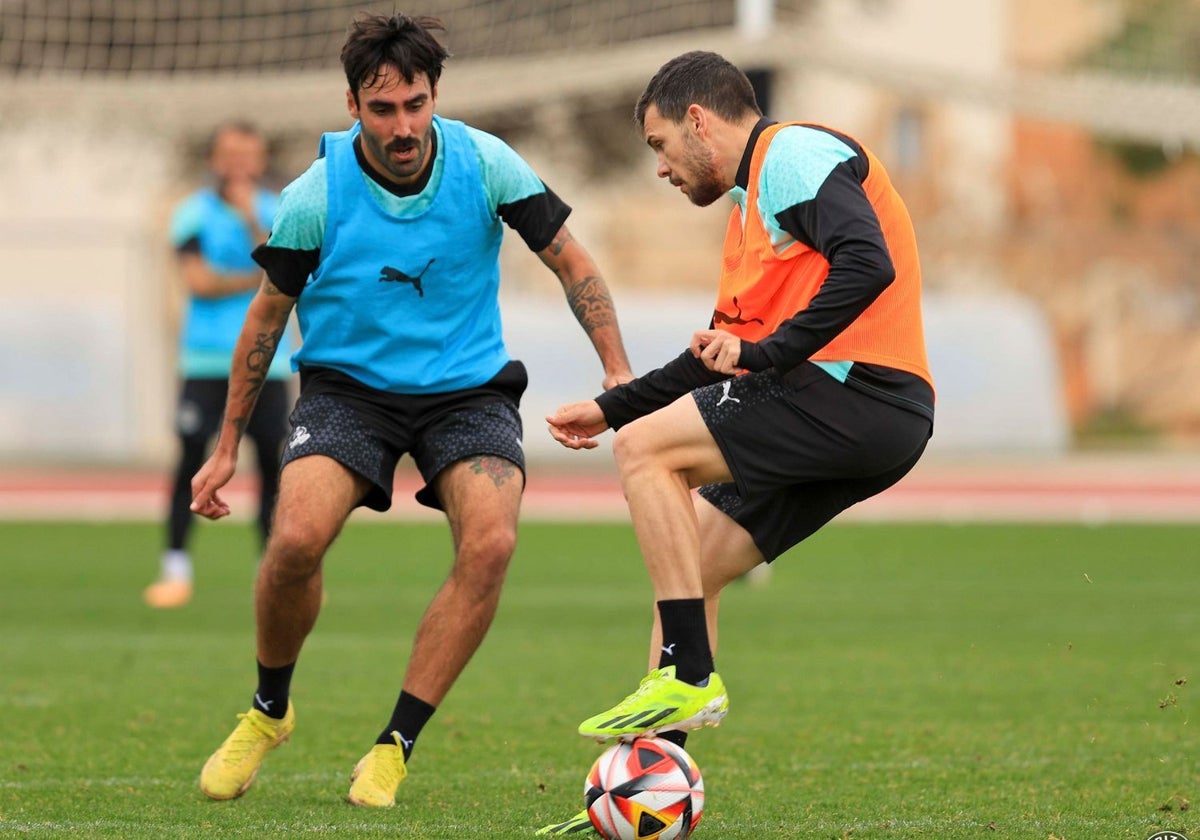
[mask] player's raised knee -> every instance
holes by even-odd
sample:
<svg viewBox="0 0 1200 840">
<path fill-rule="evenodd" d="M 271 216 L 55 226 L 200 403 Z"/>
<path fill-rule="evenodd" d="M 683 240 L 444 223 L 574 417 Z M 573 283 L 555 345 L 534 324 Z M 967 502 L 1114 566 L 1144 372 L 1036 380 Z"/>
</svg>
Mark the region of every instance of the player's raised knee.
<svg viewBox="0 0 1200 840">
<path fill-rule="evenodd" d="M 650 466 L 654 463 L 656 450 L 655 441 L 642 424 L 635 422 L 617 432 L 613 440 L 613 455 L 619 470 L 624 475 Z"/>
</svg>

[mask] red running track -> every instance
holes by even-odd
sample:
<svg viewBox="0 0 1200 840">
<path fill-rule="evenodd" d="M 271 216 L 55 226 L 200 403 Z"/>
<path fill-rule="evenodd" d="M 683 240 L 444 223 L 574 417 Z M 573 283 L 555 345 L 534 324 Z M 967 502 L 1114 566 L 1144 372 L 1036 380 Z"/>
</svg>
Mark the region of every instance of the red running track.
<svg viewBox="0 0 1200 840">
<path fill-rule="evenodd" d="M 969 461 L 927 459 L 897 486 L 849 510 L 840 518 L 847 521 L 1006 521 L 1029 522 L 1168 522 L 1200 524 L 1200 455 L 1158 453 L 1151 455 L 1104 455 L 1055 458 L 996 458 Z M 0 520 L 128 519 L 155 520 L 165 515 L 168 480 L 165 472 L 146 469 L 0 467 Z M 560 465 L 542 466 L 532 465 L 522 508 L 527 519 L 624 521 L 628 516 L 617 479 L 612 473 L 568 473 Z M 355 521 L 391 521 L 397 519 L 436 519 L 441 515 L 419 506 L 411 499 L 420 482 L 409 464 L 397 472 L 395 504 L 388 514 L 361 511 Z M 254 482 L 238 475 L 225 493 L 237 517 L 246 518 L 254 507 Z"/>
</svg>

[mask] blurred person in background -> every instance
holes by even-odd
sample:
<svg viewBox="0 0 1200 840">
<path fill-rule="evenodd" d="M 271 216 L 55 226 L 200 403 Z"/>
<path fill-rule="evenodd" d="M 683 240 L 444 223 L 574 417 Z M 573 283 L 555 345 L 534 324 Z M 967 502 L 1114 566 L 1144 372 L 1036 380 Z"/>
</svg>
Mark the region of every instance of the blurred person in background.
<svg viewBox="0 0 1200 840">
<path fill-rule="evenodd" d="M 719 596 L 725 586 L 810 536 L 844 510 L 896 484 L 918 461 L 933 430 L 934 391 L 927 361 L 921 311 L 921 274 L 915 235 L 907 209 L 877 158 L 853 137 L 824 126 L 764 119 L 749 81 L 741 71 L 714 52 L 689 52 L 667 62 L 649 82 L 635 109 L 635 118 L 656 158 L 657 172 L 699 207 L 732 198 L 716 304 L 709 328 L 695 332 L 687 350 L 661 368 L 589 400 L 563 406 L 547 419 L 551 436 L 570 449 L 590 449 L 604 429 L 617 429 L 613 449 L 633 524 L 656 598 L 648 674 L 628 698 L 579 724 L 579 734 L 602 741 L 658 734 L 682 746 L 689 730 L 720 723 L 728 710 L 728 695 L 714 664 Z M 590 833 L 587 811 L 539 831 L 543 834 Z"/>
<path fill-rule="evenodd" d="M 571 309 L 601 359 L 605 389 L 632 379 L 609 292 L 594 262 L 563 224 L 571 211 L 508 145 L 490 134 L 435 115 L 439 79 L 447 52 L 431 31 L 444 28 L 435 18 L 367 14 L 354 20 L 342 51 L 352 129 L 324 135 L 316 162 L 285 189 L 270 240 L 254 252 L 268 276 L 251 304 L 234 357 L 226 414 L 215 452 L 193 480 L 193 511 L 217 519 L 230 511 L 218 493 L 235 472 L 237 443 L 251 416 L 268 366 L 294 307 L 304 341 L 292 360 L 301 372 L 301 387 L 284 456 L 277 507 L 255 591 L 258 681 L 250 709 L 203 767 L 199 786 L 210 799 L 233 799 L 248 790 L 266 753 L 290 737 L 297 719 L 290 689 L 294 668 L 320 609 L 324 556 L 352 512 L 361 505 L 382 512 L 391 506 L 396 462 L 408 452 L 426 483 L 416 501 L 446 513 L 455 553 L 449 576 L 421 617 L 393 712 L 351 774 L 348 800 L 357 806 L 392 807 L 418 736 L 477 649 L 492 622 L 515 544 L 525 470 L 519 402 L 528 381 L 524 365 L 509 356 L 502 339 L 499 299 L 499 248 L 506 224 L 560 281 Z"/>
<path fill-rule="evenodd" d="M 174 474 L 167 524 L 167 546 L 161 558 L 159 579 L 144 590 L 145 603 L 158 609 L 184 606 L 193 595 L 193 565 L 188 546 L 194 519 L 191 509 L 191 479 L 200 468 L 220 427 L 235 345 L 248 307 L 264 275 L 250 253 L 266 240 L 278 205 L 278 194 L 261 185 L 269 163 L 265 137 L 251 124 L 232 122 L 219 126 L 210 138 L 207 161 L 214 183 L 191 194 L 174 211 L 170 231 L 187 297 L 180 338 L 178 366 L 182 381 L 175 420 L 181 450 Z M 265 545 L 277 491 L 279 463 L 287 431 L 290 371 L 285 353 L 269 369 L 259 397 L 259 408 L 245 430 L 254 443 L 260 480 L 257 525 Z"/>
</svg>

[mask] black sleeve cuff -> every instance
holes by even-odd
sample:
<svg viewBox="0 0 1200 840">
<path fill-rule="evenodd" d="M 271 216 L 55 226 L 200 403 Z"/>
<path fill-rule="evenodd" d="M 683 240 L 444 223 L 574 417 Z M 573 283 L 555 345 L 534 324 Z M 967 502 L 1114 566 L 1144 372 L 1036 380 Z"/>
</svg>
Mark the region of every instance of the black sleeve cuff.
<svg viewBox="0 0 1200 840">
<path fill-rule="evenodd" d="M 617 393 L 623 385 L 604 392 L 595 398 L 604 416 L 608 426 L 615 431 L 636 417 L 631 416 L 621 410 L 621 395 Z"/>
<path fill-rule="evenodd" d="M 615 430 L 635 419 L 655 411 L 696 388 L 729 378 L 709 370 L 686 349 L 676 358 L 660 368 L 622 385 L 609 390 L 595 398 L 603 413 L 608 426 Z"/>
<path fill-rule="evenodd" d="M 743 340 L 740 346 L 738 366 L 753 372 L 765 370 L 773 366 L 765 351 L 755 342 Z"/>
</svg>

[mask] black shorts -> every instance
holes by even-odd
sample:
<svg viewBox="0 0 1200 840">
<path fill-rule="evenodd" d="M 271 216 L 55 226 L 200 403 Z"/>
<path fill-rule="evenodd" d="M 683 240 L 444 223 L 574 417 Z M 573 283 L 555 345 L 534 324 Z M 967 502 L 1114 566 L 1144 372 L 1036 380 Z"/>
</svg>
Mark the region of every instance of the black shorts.
<svg viewBox="0 0 1200 840">
<path fill-rule="evenodd" d="M 416 494 L 417 502 L 436 509 L 444 509 L 431 484 L 446 467 L 472 456 L 489 455 L 506 459 L 525 472 L 519 402 L 529 380 L 523 363 L 512 360 L 492 380 L 478 387 L 440 394 L 404 395 L 376 390 L 344 374 L 325 368 L 307 368 L 301 371 L 301 393 L 291 417 L 293 431 L 284 451 L 283 465 L 305 456 L 317 454 L 329 456 L 374 485 L 359 504 L 381 512 L 390 509 L 395 468 L 404 453 L 411 454 L 426 484 Z"/>
<path fill-rule="evenodd" d="M 747 530 L 768 562 L 812 534 L 842 511 L 896 483 L 917 463 L 932 432 L 931 419 L 839 382 L 817 366 L 807 362 L 782 376 L 773 370 L 751 373 L 693 391 L 699 411 L 723 454 L 734 482 L 701 487 L 699 494 Z"/>
<path fill-rule="evenodd" d="M 199 438 L 206 442 L 218 433 L 223 419 L 228 393 L 228 380 L 223 378 L 188 378 L 182 384 L 176 415 L 176 432 L 182 438 Z M 288 412 L 290 401 L 288 381 L 284 379 L 269 379 L 263 384 L 245 433 L 253 440 L 280 440 L 286 433 Z"/>
</svg>

